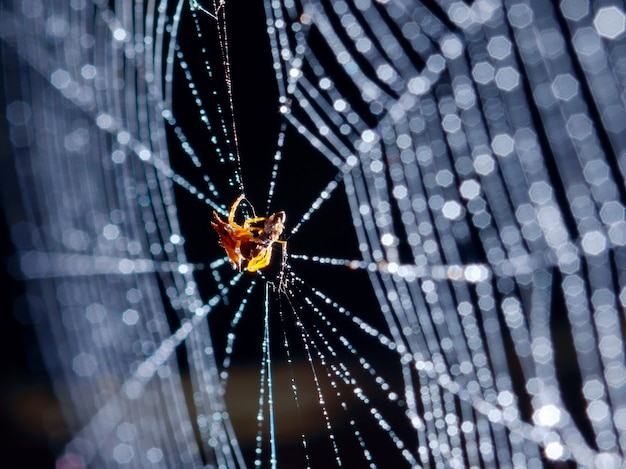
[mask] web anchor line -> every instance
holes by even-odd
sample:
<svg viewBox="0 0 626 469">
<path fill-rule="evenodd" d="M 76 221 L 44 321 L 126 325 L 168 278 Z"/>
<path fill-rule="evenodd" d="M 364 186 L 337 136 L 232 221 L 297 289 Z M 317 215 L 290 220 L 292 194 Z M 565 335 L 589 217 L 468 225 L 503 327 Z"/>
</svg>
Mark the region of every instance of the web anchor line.
<svg viewBox="0 0 626 469">
<path fill-rule="evenodd" d="M 213 1 L 214 13 L 208 10 L 197 2 L 197 0 L 192 0 L 191 4 L 191 8 L 201 12 L 209 17 L 216 22 L 219 43 L 229 108 L 230 114 L 233 149 L 232 147 L 230 157 L 234 159 L 236 164 L 236 170 L 233 178 L 230 182 L 236 186 L 240 194 L 245 194 L 245 189 L 242 175 L 239 142 L 236 122 L 233 96 L 232 77 L 230 66 L 230 56 L 226 20 L 226 4 L 225 0 Z"/>
</svg>

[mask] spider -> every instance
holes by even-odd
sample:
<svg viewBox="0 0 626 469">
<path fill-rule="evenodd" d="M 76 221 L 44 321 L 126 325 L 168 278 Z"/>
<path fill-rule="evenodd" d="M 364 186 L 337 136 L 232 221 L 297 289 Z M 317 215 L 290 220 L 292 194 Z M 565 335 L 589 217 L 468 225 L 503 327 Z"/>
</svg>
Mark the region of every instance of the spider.
<svg viewBox="0 0 626 469">
<path fill-rule="evenodd" d="M 219 235 L 219 243 L 225 250 L 234 268 L 241 272 L 243 268 L 251 273 L 269 266 L 271 258 L 273 243 L 279 243 L 283 245 L 283 257 L 286 251 L 286 241 L 278 239 L 284 230 L 285 212 L 281 211 L 273 214 L 268 217 L 255 217 L 246 219 L 242 226 L 233 221 L 239 203 L 245 198 L 242 193 L 232 205 L 228 217 L 228 221 L 223 221 L 217 213 L 213 211 L 214 221 L 210 223 Z M 252 226 L 263 222 L 263 227 Z"/>
</svg>

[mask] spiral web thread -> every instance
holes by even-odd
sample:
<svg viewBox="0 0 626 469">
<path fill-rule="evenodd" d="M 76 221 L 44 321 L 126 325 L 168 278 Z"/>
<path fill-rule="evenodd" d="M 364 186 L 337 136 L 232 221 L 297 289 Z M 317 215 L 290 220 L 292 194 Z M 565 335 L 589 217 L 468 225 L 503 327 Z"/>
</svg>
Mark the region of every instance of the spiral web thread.
<svg viewBox="0 0 626 469">
<path fill-rule="evenodd" d="M 9 211 L 17 257 L 48 368 L 73 436 L 58 462 L 94 466 L 232 467 L 280 465 L 273 343 L 281 342 L 289 363 L 300 348 L 311 372 L 306 385 L 318 395 L 325 443 L 336 465 L 385 467 L 392 455 L 407 467 L 536 467 L 567 459 L 582 466 L 621 467 L 626 449 L 624 334 L 626 222 L 624 218 L 625 138 L 624 58 L 626 13 L 621 2 L 547 1 L 266 1 L 264 5 L 282 118 L 268 192 L 267 207 L 280 183 L 284 141 L 299 133 L 336 171 L 288 234 L 294 238 L 323 205 L 347 199 L 362 258 L 331 258 L 309 253 L 290 252 L 285 292 L 274 294 L 264 275 L 259 281 L 231 271 L 223 258 L 189 263 L 174 190 L 180 190 L 201 207 L 226 215 L 231 199 L 224 193 L 244 187 L 230 112 L 237 112 L 218 72 L 222 63 L 206 53 L 197 69 L 179 32 L 183 22 L 202 49 L 224 19 L 202 2 L 27 1 L 3 2 L 0 19 L 8 123 L 23 211 Z M 231 331 L 237 331 L 259 283 L 265 283 L 256 441 L 252 460 L 240 446 L 224 399 L 238 335 L 229 333 L 224 354 L 215 354 L 209 313 L 228 305 Z M 387 327 L 382 331 L 298 274 L 300 262 L 342 270 L 347 278 L 365 271 Z M 176 92 L 185 86 L 207 135 L 210 158 L 200 152 L 178 117 Z M 304 384 L 292 366 L 289 398 L 303 415 Z M 301 431 L 302 466 L 316 466 L 314 436 Z M 193 173 L 175 170 L 171 146 L 181 149 Z M 201 294 L 196 275 L 203 270 L 212 276 L 211 295 Z M 227 185 L 212 176 L 211 160 L 228 169 Z M 397 367 L 383 372 L 372 358 L 380 353 Z M 373 352 L 358 346 L 358 334 L 373 338 Z M 379 439 L 389 441 L 395 455 L 376 452 Z M 331 411 L 336 400 L 351 418 L 341 420 Z M 351 416 L 354 406 L 365 408 L 367 416 Z M 269 322 L 281 324 L 283 337 L 277 337 Z M 346 449 L 348 439 L 357 449 L 358 461 Z M 295 323 L 298 342 L 288 333 Z"/>
</svg>

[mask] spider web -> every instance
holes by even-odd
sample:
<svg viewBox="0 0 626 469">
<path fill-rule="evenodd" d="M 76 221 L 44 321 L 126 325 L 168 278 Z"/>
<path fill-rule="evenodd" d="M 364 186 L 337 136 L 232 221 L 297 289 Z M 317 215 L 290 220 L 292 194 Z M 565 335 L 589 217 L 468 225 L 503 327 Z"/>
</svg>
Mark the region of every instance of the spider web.
<svg viewBox="0 0 626 469">
<path fill-rule="evenodd" d="M 194 1 L 166 2 L 4 1 L 0 18 L 8 121 L 15 173 L 2 176 L 16 256 L 44 356 L 72 437 L 58 460 L 58 465 L 198 467 L 499 467 L 536 467 L 566 461 L 583 466 L 620 467 L 626 443 L 624 345 L 624 95 L 623 58 L 625 13 L 620 3 L 565 0 L 557 4 L 540 1 L 324 2 L 271 2 L 245 6 Z M 246 194 L 242 218 L 286 211 L 288 252 L 283 264 L 277 247 L 272 265 L 257 276 L 232 270 L 209 224 L 214 210 L 224 218 L 240 193 Z"/>
</svg>

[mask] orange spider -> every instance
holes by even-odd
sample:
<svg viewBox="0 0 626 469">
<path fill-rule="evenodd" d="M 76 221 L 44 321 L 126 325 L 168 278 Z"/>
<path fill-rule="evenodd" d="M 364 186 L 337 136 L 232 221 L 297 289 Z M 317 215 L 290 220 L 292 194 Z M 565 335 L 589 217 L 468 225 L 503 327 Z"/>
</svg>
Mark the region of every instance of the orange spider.
<svg viewBox="0 0 626 469">
<path fill-rule="evenodd" d="M 227 222 L 223 221 L 214 210 L 214 221 L 210 223 L 219 235 L 219 243 L 225 250 L 234 268 L 240 271 L 244 269 L 252 273 L 266 267 L 270 264 L 273 243 L 279 243 L 283 245 L 283 254 L 286 250 L 286 241 L 278 239 L 284 230 L 285 213 L 281 211 L 273 214 L 268 217 L 257 217 L 246 219 L 242 226 L 236 223 L 234 219 L 237 207 L 244 197 L 243 193 L 231 206 Z M 251 225 L 263 222 L 263 227 Z"/>
</svg>

